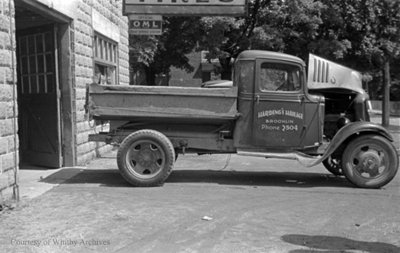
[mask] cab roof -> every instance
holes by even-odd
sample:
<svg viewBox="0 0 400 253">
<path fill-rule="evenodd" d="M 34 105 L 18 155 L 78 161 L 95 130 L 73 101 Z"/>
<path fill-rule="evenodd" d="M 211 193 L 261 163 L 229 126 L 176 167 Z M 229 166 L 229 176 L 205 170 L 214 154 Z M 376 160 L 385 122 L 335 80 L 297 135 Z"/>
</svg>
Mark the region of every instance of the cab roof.
<svg viewBox="0 0 400 253">
<path fill-rule="evenodd" d="M 238 55 L 237 60 L 248 60 L 263 59 L 267 58 L 267 59 L 287 61 L 300 64 L 305 67 L 305 65 L 304 61 L 299 58 L 295 56 L 283 53 L 270 51 L 254 50 L 247 50 L 242 52 Z"/>
</svg>

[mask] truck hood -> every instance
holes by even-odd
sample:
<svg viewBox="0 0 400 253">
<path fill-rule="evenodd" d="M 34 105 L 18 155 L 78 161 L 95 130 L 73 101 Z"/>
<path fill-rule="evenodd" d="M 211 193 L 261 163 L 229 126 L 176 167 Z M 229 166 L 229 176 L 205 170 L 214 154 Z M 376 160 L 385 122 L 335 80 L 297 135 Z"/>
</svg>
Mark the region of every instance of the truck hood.
<svg viewBox="0 0 400 253">
<path fill-rule="evenodd" d="M 309 55 L 308 74 L 308 78 L 307 85 L 310 90 L 319 89 L 334 89 L 334 88 L 351 90 L 360 93 L 364 93 L 362 86 L 362 77 L 361 73 L 349 68 L 333 62 L 322 58 L 312 54 Z"/>
</svg>

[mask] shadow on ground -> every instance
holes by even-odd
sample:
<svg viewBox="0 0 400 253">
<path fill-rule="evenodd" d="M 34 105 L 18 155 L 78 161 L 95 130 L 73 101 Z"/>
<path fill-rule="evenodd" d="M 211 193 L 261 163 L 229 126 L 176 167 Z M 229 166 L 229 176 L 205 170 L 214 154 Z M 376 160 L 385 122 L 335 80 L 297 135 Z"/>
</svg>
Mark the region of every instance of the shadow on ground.
<svg viewBox="0 0 400 253">
<path fill-rule="evenodd" d="M 386 243 L 376 242 L 357 241 L 346 238 L 333 236 L 324 236 L 320 235 L 314 236 L 309 235 L 293 234 L 289 234 L 281 237 L 284 242 L 310 248 L 308 249 L 299 249 L 290 251 L 290 253 L 300 253 L 319 252 L 330 253 L 345 252 L 343 253 L 350 252 L 359 251 L 367 253 L 396 253 L 400 252 L 400 248 L 394 245 Z"/>
<path fill-rule="evenodd" d="M 39 166 L 27 164 L 21 164 L 23 163 L 19 164 L 19 169 L 22 170 L 29 170 L 33 171 L 38 170 L 47 170 L 52 171 L 50 170 L 55 170 L 56 168 L 45 167 L 43 166 Z"/>
<path fill-rule="evenodd" d="M 172 172 L 168 179 L 166 180 L 165 185 L 176 183 L 182 184 L 187 183 L 217 184 L 224 185 L 259 186 L 271 186 L 294 187 L 302 188 L 315 187 L 353 187 L 345 178 L 331 176 L 327 174 L 313 173 L 276 172 L 250 172 L 203 170 L 177 170 Z M 93 169 L 74 169 L 70 168 L 61 170 L 43 179 L 42 182 L 57 184 L 97 184 L 108 187 L 129 187 L 130 185 L 123 179 L 118 170 L 112 169 L 103 169 L 99 170 Z M 60 179 L 67 178 L 70 174 L 69 178 L 60 182 Z"/>
<path fill-rule="evenodd" d="M 103 169 L 99 170 L 91 169 L 85 169 L 65 168 L 41 180 L 43 182 L 53 184 L 100 184 L 101 186 L 120 187 L 129 187 L 129 184 L 123 179 L 118 170 L 112 169 Z"/>
</svg>

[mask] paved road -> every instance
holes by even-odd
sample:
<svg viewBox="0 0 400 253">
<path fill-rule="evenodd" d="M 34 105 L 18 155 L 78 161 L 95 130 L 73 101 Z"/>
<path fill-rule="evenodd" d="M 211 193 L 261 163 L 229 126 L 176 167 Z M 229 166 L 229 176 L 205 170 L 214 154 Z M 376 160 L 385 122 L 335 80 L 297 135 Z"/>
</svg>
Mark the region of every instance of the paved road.
<svg viewBox="0 0 400 253">
<path fill-rule="evenodd" d="M 179 158 L 174 171 L 163 187 L 149 188 L 134 188 L 125 183 L 116 169 L 116 163 L 111 152 L 109 156 L 92 162 L 87 169 L 64 169 L 42 180 L 50 184 L 56 183 L 67 174 L 76 175 L 44 194 L 10 212 L 0 214 L 0 251 L 5 252 L 220 252 L 288 252 L 292 253 L 315 252 L 400 252 L 400 175 L 382 190 L 370 190 L 353 188 L 345 179 L 331 176 L 321 166 L 307 169 L 292 161 L 223 155 L 205 156 L 187 155 Z"/>
</svg>

